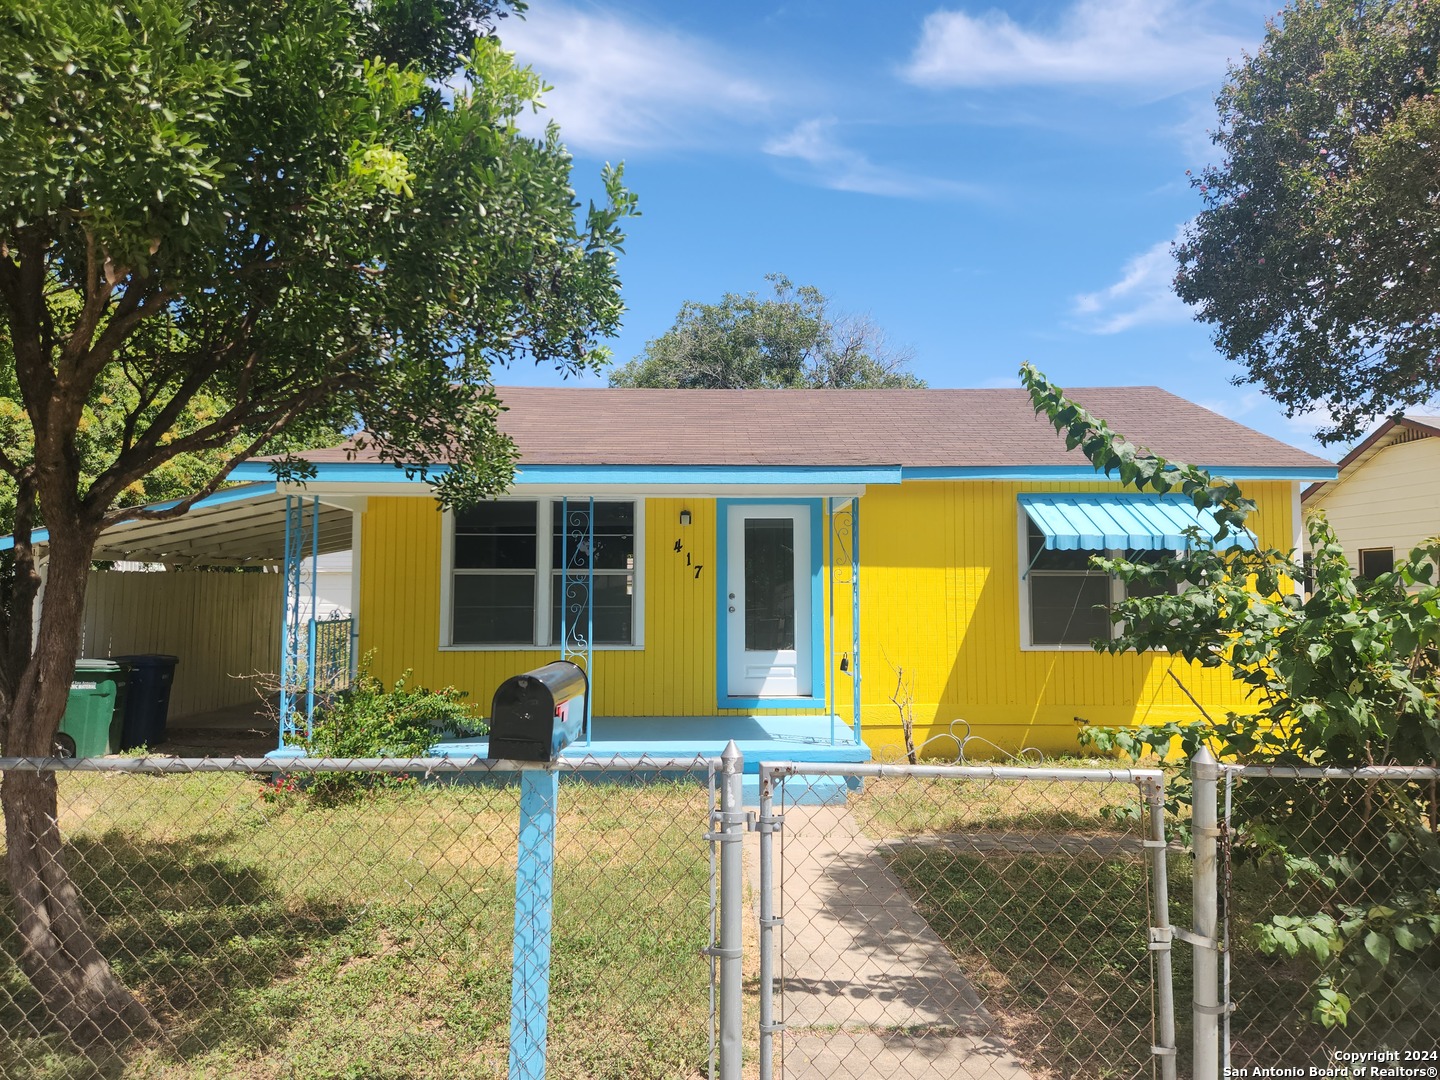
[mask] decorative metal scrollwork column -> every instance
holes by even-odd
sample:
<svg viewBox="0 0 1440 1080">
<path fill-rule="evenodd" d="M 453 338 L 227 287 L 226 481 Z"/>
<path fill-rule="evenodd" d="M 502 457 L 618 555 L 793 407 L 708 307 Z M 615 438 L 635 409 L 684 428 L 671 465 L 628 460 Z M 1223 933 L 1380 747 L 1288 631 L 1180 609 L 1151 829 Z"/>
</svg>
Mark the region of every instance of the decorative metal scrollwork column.
<svg viewBox="0 0 1440 1080">
<path fill-rule="evenodd" d="M 315 702 L 316 611 L 318 578 L 317 569 L 320 498 L 286 495 L 285 500 L 285 531 L 282 570 L 284 578 L 284 603 L 281 652 L 279 744 L 282 750 L 301 741 L 297 715 L 303 699 L 305 721 L 304 737 L 310 736 Z M 310 510 L 307 537 L 306 508 Z M 305 598 L 308 591 L 308 614 Z M 306 554 L 307 538 L 310 550 Z"/>
<path fill-rule="evenodd" d="M 595 538 L 594 533 L 594 497 L 581 501 L 562 498 L 560 505 L 561 523 L 561 596 L 559 608 L 560 625 L 558 635 L 561 658 L 582 664 L 591 687 L 584 698 L 583 739 L 586 746 L 590 744 L 592 712 L 591 701 L 593 693 L 594 587 Z"/>
<path fill-rule="evenodd" d="M 856 745 L 861 742 L 860 592 L 859 587 L 859 511 L 857 498 L 840 499 L 831 497 L 826 499 L 826 523 L 829 542 L 829 576 L 830 712 L 832 719 L 832 744 L 834 740 L 833 719 L 836 715 L 835 614 L 837 590 L 848 588 L 851 602 L 851 641 L 847 664 L 842 662 L 841 671 L 850 674 L 852 695 L 852 736 Z"/>
</svg>

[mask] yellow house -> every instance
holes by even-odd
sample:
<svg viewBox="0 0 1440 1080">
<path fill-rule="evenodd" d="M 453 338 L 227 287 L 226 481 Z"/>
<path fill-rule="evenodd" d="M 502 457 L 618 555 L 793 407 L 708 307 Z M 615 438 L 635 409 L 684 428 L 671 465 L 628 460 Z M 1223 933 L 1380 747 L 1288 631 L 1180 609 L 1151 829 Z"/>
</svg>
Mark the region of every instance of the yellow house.
<svg viewBox="0 0 1440 1080">
<path fill-rule="evenodd" d="M 1440 416 L 1403 416 L 1389 419 L 1339 461 L 1337 478 L 1311 485 L 1303 494 L 1304 509 L 1324 512 L 1356 573 L 1369 578 L 1391 570 L 1397 557 L 1403 558 L 1421 541 L 1440 535 Z"/>
<path fill-rule="evenodd" d="M 316 475 L 289 491 L 296 532 L 336 528 L 333 514 L 350 515 L 357 644 L 385 679 L 410 669 L 419 683 L 462 687 L 483 704 L 502 680 L 566 654 L 588 668 L 594 738 L 609 750 L 655 753 L 735 735 L 761 739 L 769 756 L 849 760 L 900 751 L 901 703 L 913 713 L 916 741 L 954 757 L 954 735 L 974 734 L 1003 749 L 1073 750 L 1078 722 L 1125 724 L 1195 717 L 1181 684 L 1211 711 L 1243 707 L 1242 691 L 1221 671 L 1203 671 L 1167 654 L 1097 655 L 1089 639 L 1111 633 L 1108 612 L 1122 586 L 1087 565 L 1093 551 L 1183 547 L 1185 526 L 1208 523 L 1184 500 L 1127 492 L 1103 480 L 1034 413 L 1023 390 L 691 391 L 506 387 L 502 425 L 521 452 L 515 483 L 502 497 L 467 511 L 440 512 L 423 478 L 347 447 L 309 453 Z M 1130 438 L 1167 457 L 1207 466 L 1240 481 L 1260 507 L 1251 524 L 1261 544 L 1296 547 L 1302 483 L 1334 478 L 1333 465 L 1153 387 L 1073 389 L 1071 396 Z M 242 466 L 258 481 L 265 465 Z"/>
</svg>

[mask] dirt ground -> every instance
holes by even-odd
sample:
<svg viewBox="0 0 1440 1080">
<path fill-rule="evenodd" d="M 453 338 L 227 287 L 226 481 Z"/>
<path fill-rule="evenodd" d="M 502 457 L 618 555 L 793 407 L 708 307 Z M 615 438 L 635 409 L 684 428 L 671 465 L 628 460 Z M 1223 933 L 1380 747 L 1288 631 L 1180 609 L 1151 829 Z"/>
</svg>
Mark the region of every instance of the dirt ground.
<svg viewBox="0 0 1440 1080">
<path fill-rule="evenodd" d="M 209 713 L 172 719 L 167 723 L 167 739 L 155 748 L 157 753 L 180 757 L 260 757 L 278 746 L 278 734 L 276 714 L 262 703 L 230 707 Z"/>
</svg>

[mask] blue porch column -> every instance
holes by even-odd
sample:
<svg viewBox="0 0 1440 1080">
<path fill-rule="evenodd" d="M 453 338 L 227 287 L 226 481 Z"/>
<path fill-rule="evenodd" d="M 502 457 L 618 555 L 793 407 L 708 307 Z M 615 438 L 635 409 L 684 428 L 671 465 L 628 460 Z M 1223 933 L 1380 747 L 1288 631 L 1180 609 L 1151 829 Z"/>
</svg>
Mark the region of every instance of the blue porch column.
<svg viewBox="0 0 1440 1080">
<path fill-rule="evenodd" d="M 594 532 L 594 496 L 587 498 L 584 509 L 572 508 L 568 497 L 561 498 L 561 601 L 559 609 L 560 625 L 558 632 L 561 658 L 583 665 L 588 684 L 583 703 L 583 746 L 591 744 L 593 681 L 593 624 L 595 543 Z"/>
<path fill-rule="evenodd" d="M 306 738 L 310 734 L 315 702 L 316 627 L 315 622 L 318 576 L 320 502 L 318 497 L 286 495 L 284 549 L 282 564 L 284 583 L 284 601 L 281 650 L 279 749 L 292 749 L 300 740 L 300 730 L 296 720 L 303 701 Z M 310 616 L 302 618 L 302 602 L 308 588 Z M 308 527 L 306 520 L 307 507 L 309 511 Z"/>
</svg>

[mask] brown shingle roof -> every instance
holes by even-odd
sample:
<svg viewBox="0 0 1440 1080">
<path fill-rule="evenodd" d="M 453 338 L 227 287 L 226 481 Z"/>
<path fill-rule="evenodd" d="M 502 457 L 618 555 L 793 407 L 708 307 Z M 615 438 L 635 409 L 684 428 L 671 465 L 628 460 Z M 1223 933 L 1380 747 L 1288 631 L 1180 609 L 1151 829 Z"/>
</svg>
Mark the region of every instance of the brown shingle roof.
<svg viewBox="0 0 1440 1080">
<path fill-rule="evenodd" d="M 878 465 L 966 467 L 1084 465 L 1080 452 L 1070 452 L 1048 423 L 1034 414 L 1027 392 L 1021 389 L 838 390 L 641 390 L 637 389 L 501 387 L 500 396 L 508 408 L 499 426 L 517 442 L 523 464 L 648 465 Z M 1167 458 L 1209 466 L 1314 468 L 1332 466 L 1329 462 L 1246 427 L 1154 386 L 1067 389 L 1067 393 L 1125 436 Z M 316 462 L 373 459 L 367 451 L 350 458 L 342 447 L 304 454 Z"/>
</svg>

